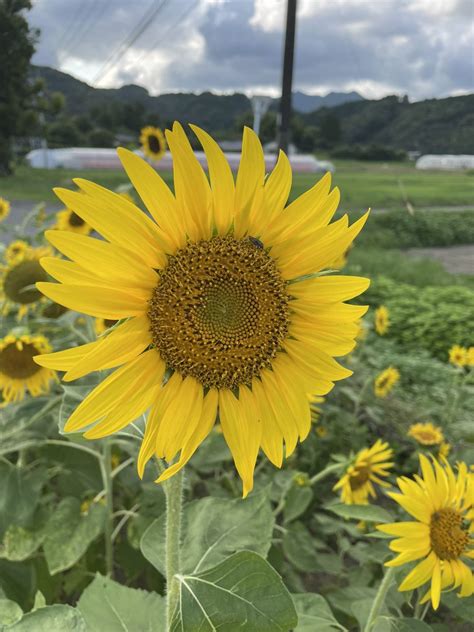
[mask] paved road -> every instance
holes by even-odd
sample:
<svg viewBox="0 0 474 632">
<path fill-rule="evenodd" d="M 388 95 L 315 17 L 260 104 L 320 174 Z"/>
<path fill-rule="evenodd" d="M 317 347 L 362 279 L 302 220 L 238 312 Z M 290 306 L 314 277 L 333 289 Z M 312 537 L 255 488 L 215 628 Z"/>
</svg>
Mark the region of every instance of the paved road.
<svg viewBox="0 0 474 632">
<path fill-rule="evenodd" d="M 407 250 L 408 255 L 419 258 L 426 257 L 434 259 L 441 262 L 447 271 L 451 273 L 462 274 L 467 274 L 474 275 L 474 245 L 463 245 L 438 248 L 415 248 Z"/>
</svg>

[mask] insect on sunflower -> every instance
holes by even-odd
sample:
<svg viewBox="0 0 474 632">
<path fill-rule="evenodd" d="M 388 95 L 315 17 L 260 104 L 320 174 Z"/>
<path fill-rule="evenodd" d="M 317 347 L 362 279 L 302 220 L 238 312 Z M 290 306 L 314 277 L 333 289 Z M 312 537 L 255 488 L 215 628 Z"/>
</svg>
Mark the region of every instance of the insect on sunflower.
<svg viewBox="0 0 474 632">
<path fill-rule="evenodd" d="M 42 367 L 34 361 L 33 357 L 40 353 L 48 353 L 52 350 L 48 341 L 44 336 L 18 335 L 11 333 L 0 340 L 0 392 L 3 398 L 0 408 L 12 402 L 17 402 L 23 399 L 27 389 L 33 398 L 48 392 L 51 380 L 55 379 L 55 371 Z"/>
<path fill-rule="evenodd" d="M 166 149 L 166 142 L 165 137 L 161 129 L 151 126 L 147 126 L 141 130 L 140 139 L 140 143 L 143 151 L 146 156 L 154 161 L 157 161 L 161 159 L 165 153 Z"/>
<path fill-rule="evenodd" d="M 388 470 L 395 464 L 389 460 L 393 457 L 393 452 L 388 443 L 378 440 L 375 444 L 369 448 L 365 448 L 358 452 L 344 474 L 336 484 L 333 489 L 334 491 L 341 490 L 341 501 L 346 504 L 353 504 L 362 505 L 369 504 L 369 496 L 375 498 L 376 494 L 373 483 L 386 487 L 390 486 L 381 479 L 389 474 Z"/>
<path fill-rule="evenodd" d="M 74 380 L 90 372 L 122 365 L 89 394 L 68 419 L 66 430 L 77 431 L 89 426 L 84 436 L 96 439 L 118 431 L 150 408 L 138 462 L 140 476 L 152 455 L 163 457 L 170 465 L 157 480 L 161 482 L 180 470 L 210 432 L 218 418 L 242 480 L 245 496 L 252 488 L 255 463 L 260 448 L 278 468 L 298 443 L 306 437 L 312 424 L 308 393 L 323 396 L 331 390 L 335 382 L 352 374 L 332 358 L 351 352 L 361 316 L 368 308 L 344 303 L 369 287 L 368 279 L 345 276 L 318 275 L 338 254 L 346 250 L 366 222 L 367 214 L 349 227 L 347 215 L 329 225 L 339 203 L 339 190 L 330 191 L 330 174 L 285 208 L 291 185 L 291 167 L 283 152 L 271 174 L 265 179 L 264 154 L 258 138 L 249 128 L 244 131 L 242 156 L 235 184 L 231 169 L 216 142 L 204 131 L 192 125 L 208 159 L 209 181 L 196 158 L 182 127 L 177 123 L 166 135 L 173 158 L 175 196 L 152 167 L 128 150 L 118 149 L 124 168 L 153 220 L 124 198 L 82 178 L 75 181 L 83 193 L 57 189 L 57 195 L 106 239 L 102 240 L 61 231 L 49 231 L 46 236 L 70 261 L 45 258 L 42 265 L 59 283 L 39 283 L 39 288 L 50 298 L 80 312 L 110 320 L 127 319 L 95 342 L 36 359 L 41 365 L 67 371 L 64 380 Z"/>
<path fill-rule="evenodd" d="M 474 591 L 474 576 L 468 564 L 474 557 L 472 533 L 473 529 L 473 520 L 474 476 L 469 473 L 465 463 L 459 463 L 457 476 L 446 460 L 430 462 L 424 455 L 420 455 L 421 476 L 415 475 L 414 480 L 402 476 L 397 481 L 400 492 L 387 494 L 415 519 L 415 521 L 380 525 L 376 528 L 396 538 L 389 547 L 399 555 L 385 564 L 389 566 L 400 566 L 415 561 L 419 561 L 406 577 L 399 587 L 400 591 L 414 590 L 430 582 L 430 587 L 419 602 L 423 603 L 431 599 L 433 609 L 438 609 L 442 590 L 459 589 L 459 597 L 470 597 Z"/>
</svg>

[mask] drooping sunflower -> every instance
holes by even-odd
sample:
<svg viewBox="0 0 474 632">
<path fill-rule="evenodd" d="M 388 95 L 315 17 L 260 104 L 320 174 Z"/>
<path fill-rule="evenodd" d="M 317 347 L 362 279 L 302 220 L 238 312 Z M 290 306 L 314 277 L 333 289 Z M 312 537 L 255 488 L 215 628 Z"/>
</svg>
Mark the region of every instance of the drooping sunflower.
<svg viewBox="0 0 474 632">
<path fill-rule="evenodd" d="M 26 241 L 22 240 L 15 240 L 9 244 L 5 250 L 4 256 L 6 263 L 12 264 L 20 261 L 29 251 L 31 247 Z"/>
<path fill-rule="evenodd" d="M 17 309 L 19 320 L 31 310 L 36 309 L 42 302 L 46 302 L 45 296 L 34 286 L 38 282 L 48 280 L 48 276 L 38 260 L 46 255 L 51 254 L 52 250 L 48 246 L 38 248 L 30 248 L 16 261 L 0 267 L 0 300 L 3 304 L 1 312 L 5 316 L 11 309 Z"/>
<path fill-rule="evenodd" d="M 385 398 L 391 391 L 395 384 L 399 381 L 400 377 L 399 371 L 395 368 L 391 366 L 384 370 L 376 377 L 374 385 L 374 391 L 376 396 L 381 398 Z"/>
<path fill-rule="evenodd" d="M 383 442 L 379 439 L 372 447 L 363 449 L 357 453 L 352 462 L 348 467 L 343 475 L 333 488 L 334 491 L 341 490 L 341 501 L 346 504 L 351 504 L 364 505 L 369 504 L 369 496 L 375 498 L 376 494 L 373 482 L 384 487 L 390 487 L 382 478 L 389 475 L 388 470 L 395 464 L 390 460 L 393 455 L 393 451 L 387 442 Z"/>
<path fill-rule="evenodd" d="M 165 153 L 166 149 L 166 139 L 161 129 L 151 126 L 147 126 L 141 130 L 140 138 L 140 142 L 143 151 L 146 156 L 155 161 L 157 161 L 161 159 Z"/>
<path fill-rule="evenodd" d="M 383 305 L 376 309 L 375 315 L 375 319 L 374 323 L 376 332 L 380 335 L 385 335 L 389 328 L 390 323 L 389 318 L 389 312 L 387 308 Z"/>
<path fill-rule="evenodd" d="M 449 351 L 449 362 L 455 366 L 462 368 L 467 364 L 468 360 L 467 349 L 459 345 L 453 345 Z"/>
<path fill-rule="evenodd" d="M 0 222 L 4 221 L 8 216 L 10 212 L 10 203 L 5 199 L 1 197 L 0 198 Z"/>
<path fill-rule="evenodd" d="M 0 405 L 1 408 L 9 403 L 21 401 L 24 397 L 26 389 L 34 397 L 47 393 L 49 389 L 51 380 L 55 379 L 55 373 L 52 369 L 41 367 L 32 358 L 41 353 L 49 353 L 52 349 L 47 339 L 40 335 L 17 335 L 11 333 L 0 340 L 0 392 L 3 397 L 3 401 Z"/>
<path fill-rule="evenodd" d="M 420 423 L 412 424 L 409 428 L 407 435 L 415 439 L 419 444 L 426 445 L 436 445 L 441 444 L 444 440 L 444 436 L 442 430 L 439 426 L 435 426 L 432 422 L 428 422 L 424 423 Z"/>
<path fill-rule="evenodd" d="M 81 217 L 68 207 L 56 213 L 56 223 L 54 228 L 58 230 L 65 230 L 80 234 L 88 235 L 92 229 L 90 225 Z"/>
<path fill-rule="evenodd" d="M 474 591 L 474 577 L 472 571 L 463 559 L 472 560 L 474 556 L 472 532 L 474 485 L 465 463 L 458 464 L 457 476 L 446 460 L 439 462 L 434 459 L 432 464 L 424 455 L 420 455 L 421 476 L 415 475 L 414 480 L 404 477 L 397 479 L 400 492 L 387 494 L 413 517 L 416 521 L 380 525 L 376 528 L 396 538 L 389 547 L 399 555 L 385 564 L 389 566 L 399 566 L 422 559 L 407 576 L 399 587 L 400 591 L 414 590 L 431 581 L 430 587 L 421 600 L 422 604 L 431 598 L 433 609 L 438 608 L 442 591 L 460 588 L 459 597 L 470 597 Z"/>
<path fill-rule="evenodd" d="M 252 489 L 254 467 L 260 446 L 271 462 L 280 467 L 285 453 L 289 456 L 310 431 L 311 415 L 307 392 L 323 396 L 340 380 L 352 374 L 332 358 L 350 353 L 365 307 L 344 303 L 369 287 L 368 279 L 317 274 L 352 242 L 366 221 L 367 214 L 349 227 L 347 216 L 329 225 L 339 203 L 339 190 L 330 191 L 330 174 L 285 208 L 291 185 L 291 169 L 287 157 L 282 152 L 274 171 L 265 179 L 264 154 L 258 138 L 249 128 L 244 131 L 242 157 L 235 184 L 231 170 L 216 142 L 205 131 L 192 126 L 207 155 L 210 183 L 194 154 L 182 127 L 176 123 L 166 137 L 173 156 L 175 196 L 152 167 L 125 148 L 117 150 L 125 169 L 153 220 L 119 195 L 82 179 L 75 180 L 82 193 L 57 188 L 56 195 L 106 239 L 102 240 L 61 231 L 49 231 L 46 236 L 70 261 L 47 258 L 42 261 L 46 270 L 61 283 L 38 283 L 40 290 L 55 301 L 98 318 L 123 321 L 95 342 L 36 359 L 41 365 L 65 371 L 67 382 L 93 371 L 118 367 L 79 405 L 67 422 L 66 429 L 73 432 L 89 426 L 84 436 L 95 439 L 117 432 L 151 407 L 138 460 L 139 475 L 154 454 L 171 464 L 158 480 L 163 481 L 181 469 L 209 433 L 218 417 L 242 481 L 245 495 Z"/>
<path fill-rule="evenodd" d="M 96 335 L 100 336 L 106 332 L 109 328 L 115 325 L 118 321 L 116 320 L 100 318 L 96 318 L 94 323 L 94 327 Z"/>
</svg>

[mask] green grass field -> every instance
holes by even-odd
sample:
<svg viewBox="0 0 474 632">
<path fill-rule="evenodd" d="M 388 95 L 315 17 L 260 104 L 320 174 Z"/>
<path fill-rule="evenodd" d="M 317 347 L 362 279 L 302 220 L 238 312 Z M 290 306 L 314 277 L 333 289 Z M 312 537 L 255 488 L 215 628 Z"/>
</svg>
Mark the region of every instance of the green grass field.
<svg viewBox="0 0 474 632">
<path fill-rule="evenodd" d="M 335 161 L 336 169 L 334 181 L 340 188 L 342 196 L 341 206 L 346 210 L 361 210 L 368 207 L 379 208 L 400 208 L 404 206 L 404 194 L 415 207 L 474 205 L 474 175 L 469 172 L 448 173 L 435 171 L 426 172 L 416 170 L 413 163 L 370 163 L 339 160 Z M 92 180 L 113 189 L 128 181 L 125 175 L 122 171 L 100 170 L 81 171 L 73 170 L 44 170 L 20 166 L 14 175 L 0 178 L 0 196 L 16 201 L 25 200 L 52 202 L 57 201 L 51 189 L 57 186 L 71 187 L 73 177 L 81 177 Z M 292 198 L 307 189 L 318 179 L 318 175 L 295 174 Z M 171 173 L 164 173 L 165 179 L 171 183 Z"/>
</svg>

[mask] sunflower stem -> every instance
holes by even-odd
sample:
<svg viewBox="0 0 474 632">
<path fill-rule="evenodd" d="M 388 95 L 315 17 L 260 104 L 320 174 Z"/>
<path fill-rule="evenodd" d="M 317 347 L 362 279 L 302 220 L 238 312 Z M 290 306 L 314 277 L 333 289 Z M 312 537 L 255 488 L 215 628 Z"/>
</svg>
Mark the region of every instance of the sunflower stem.
<svg viewBox="0 0 474 632">
<path fill-rule="evenodd" d="M 104 531 L 105 543 L 105 559 L 106 573 L 109 577 L 113 577 L 113 516 L 114 512 L 113 507 L 113 484 L 111 460 L 111 442 L 107 438 L 104 442 L 103 454 L 100 460 L 100 464 L 106 503 L 106 515 Z"/>
<path fill-rule="evenodd" d="M 179 585 L 175 577 L 180 571 L 180 566 L 181 562 L 180 557 L 181 531 L 182 505 L 184 473 L 182 469 L 169 479 L 164 483 L 164 487 L 166 498 L 166 570 L 167 592 L 167 630 L 171 629 L 171 623 L 174 612 L 176 608 L 179 591 Z"/>
<path fill-rule="evenodd" d="M 331 474 L 341 469 L 347 465 L 344 463 L 337 463 L 330 465 L 309 479 L 309 485 L 313 485 L 327 477 Z"/>
<path fill-rule="evenodd" d="M 377 593 L 372 604 L 366 624 L 363 632 L 370 632 L 371 629 L 384 604 L 387 593 L 391 585 L 395 571 L 394 567 L 390 567 L 385 574 L 381 582 Z"/>
</svg>

